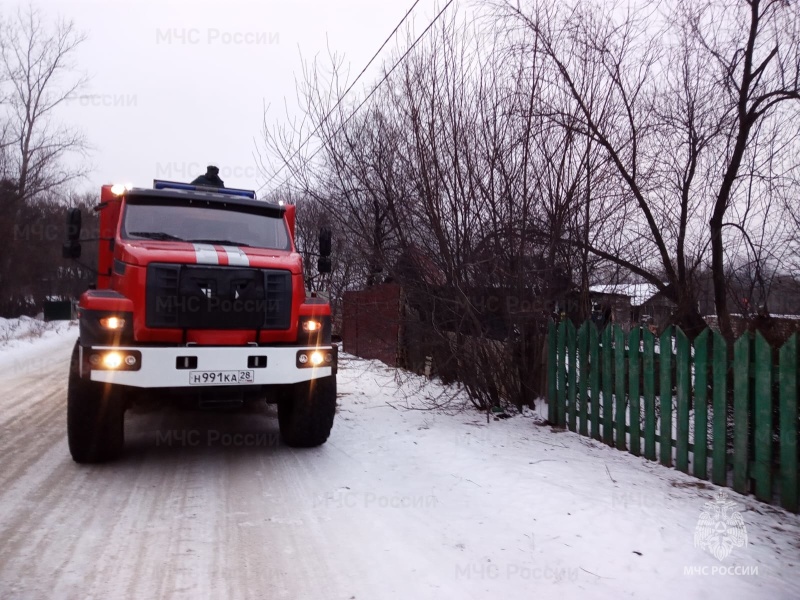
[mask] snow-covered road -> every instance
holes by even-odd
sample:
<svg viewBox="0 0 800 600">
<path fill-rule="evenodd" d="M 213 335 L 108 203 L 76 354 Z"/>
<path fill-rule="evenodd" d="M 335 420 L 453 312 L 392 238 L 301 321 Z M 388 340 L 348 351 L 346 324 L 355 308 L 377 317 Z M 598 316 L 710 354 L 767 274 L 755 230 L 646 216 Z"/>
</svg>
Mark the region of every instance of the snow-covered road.
<svg viewBox="0 0 800 600">
<path fill-rule="evenodd" d="M 393 371 L 377 363 L 345 358 L 339 377 L 340 407 L 331 440 L 321 448 L 300 451 L 279 444 L 274 410 L 266 407 L 231 413 L 170 410 L 139 410 L 126 414 L 126 455 L 120 462 L 90 467 L 73 464 L 66 445 L 65 406 L 67 365 L 76 330 L 0 351 L 0 598 L 178 598 L 401 599 L 663 598 L 800 599 L 800 518 L 729 492 L 744 520 L 749 542 L 720 561 L 694 545 L 695 530 L 704 504 L 714 499 L 717 488 L 570 433 L 552 431 L 523 416 L 487 423 L 484 416 L 471 412 L 452 415 L 400 409 L 408 397 L 415 403 L 417 378 L 398 384 Z"/>
</svg>

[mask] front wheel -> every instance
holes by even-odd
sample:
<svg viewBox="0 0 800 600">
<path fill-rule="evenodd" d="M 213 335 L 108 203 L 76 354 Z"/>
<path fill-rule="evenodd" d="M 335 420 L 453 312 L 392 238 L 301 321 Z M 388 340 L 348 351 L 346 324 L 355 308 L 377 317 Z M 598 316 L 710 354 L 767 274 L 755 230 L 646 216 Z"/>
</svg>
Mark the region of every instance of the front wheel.
<svg viewBox="0 0 800 600">
<path fill-rule="evenodd" d="M 76 343 L 71 359 L 68 385 L 67 406 L 67 428 L 69 449 L 74 461 L 78 463 L 96 463 L 111 460 L 118 457 L 122 452 L 124 445 L 124 414 L 125 408 L 123 395 L 117 386 L 87 380 L 80 377 L 80 354 L 79 343 Z"/>
<path fill-rule="evenodd" d="M 312 447 L 321 445 L 327 441 L 333 424 L 336 408 L 336 376 L 330 376 L 296 384 L 289 387 L 278 401 L 278 414 L 281 437 L 287 445 L 294 447 Z"/>
</svg>

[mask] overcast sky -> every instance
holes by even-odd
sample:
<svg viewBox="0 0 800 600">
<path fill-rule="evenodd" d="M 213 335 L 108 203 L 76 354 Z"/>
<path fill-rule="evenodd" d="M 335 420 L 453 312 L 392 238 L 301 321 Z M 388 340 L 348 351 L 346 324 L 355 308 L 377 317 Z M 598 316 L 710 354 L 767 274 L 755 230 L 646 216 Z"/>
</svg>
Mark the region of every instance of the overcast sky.
<svg viewBox="0 0 800 600">
<path fill-rule="evenodd" d="M 216 2 L 164 0 L 123 1 L 109 0 L 43 0 L 37 3 L 48 20 L 59 16 L 73 20 L 76 27 L 88 36 L 73 58 L 91 80 L 77 98 L 64 107 L 58 118 L 83 130 L 93 150 L 89 159 L 93 167 L 88 180 L 78 186 L 80 190 L 97 189 L 102 183 L 131 182 L 138 186 L 149 186 L 154 178 L 190 180 L 205 170 L 206 163 L 218 165 L 227 186 L 253 189 L 264 182 L 253 158 L 254 140 L 259 139 L 264 105 L 270 105 L 269 122 L 283 118 L 285 101 L 296 108 L 295 78 L 300 72 L 300 59 L 327 52 L 327 46 L 345 55 L 354 78 L 412 4 L 412 0 L 339 0 L 265 1 L 225 0 Z M 435 0 L 422 0 L 413 13 L 416 31 L 422 31 L 437 12 Z M 377 79 L 373 70 L 361 83 L 372 83 Z M 389 45 L 381 56 L 388 56 L 394 44 Z M 405 47 L 404 35 L 398 41 Z"/>
</svg>

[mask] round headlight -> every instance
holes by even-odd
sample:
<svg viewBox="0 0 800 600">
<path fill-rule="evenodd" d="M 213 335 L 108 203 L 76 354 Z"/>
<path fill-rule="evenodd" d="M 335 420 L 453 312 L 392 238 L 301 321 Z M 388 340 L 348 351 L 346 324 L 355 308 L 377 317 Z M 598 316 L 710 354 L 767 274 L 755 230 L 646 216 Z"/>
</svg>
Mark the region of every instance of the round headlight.
<svg viewBox="0 0 800 600">
<path fill-rule="evenodd" d="M 120 367 L 122 363 L 123 359 L 121 354 L 117 352 L 111 352 L 104 355 L 103 360 L 103 366 L 108 369 L 115 369 Z"/>
</svg>

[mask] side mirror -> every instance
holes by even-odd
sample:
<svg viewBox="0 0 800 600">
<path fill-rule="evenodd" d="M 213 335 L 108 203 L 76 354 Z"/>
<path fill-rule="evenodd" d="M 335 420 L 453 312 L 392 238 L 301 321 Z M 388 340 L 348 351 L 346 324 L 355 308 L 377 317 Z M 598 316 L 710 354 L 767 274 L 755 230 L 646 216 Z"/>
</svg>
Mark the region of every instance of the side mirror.
<svg viewBox="0 0 800 600">
<path fill-rule="evenodd" d="M 74 208 L 67 211 L 66 222 L 66 226 L 67 242 L 62 245 L 62 256 L 66 259 L 78 259 L 81 255 L 81 245 L 79 241 L 82 223 L 82 216 L 79 208 Z"/>
<path fill-rule="evenodd" d="M 332 269 L 332 265 L 330 257 L 320 257 L 318 260 L 318 271 L 321 273 L 330 273 Z"/>
<path fill-rule="evenodd" d="M 332 237 L 331 230 L 328 228 L 324 227 L 320 229 L 319 238 L 319 253 L 321 257 L 328 257 L 331 255 L 332 247 L 332 243 L 331 241 Z"/>
<path fill-rule="evenodd" d="M 70 242 L 77 242 L 80 238 L 82 223 L 82 217 L 80 209 L 76 208 L 72 208 L 67 213 L 66 224 L 67 240 Z"/>
<path fill-rule="evenodd" d="M 62 247 L 62 254 L 63 258 L 68 259 L 76 259 L 80 258 L 82 249 L 80 243 L 75 241 L 69 241 L 64 243 Z"/>
</svg>

